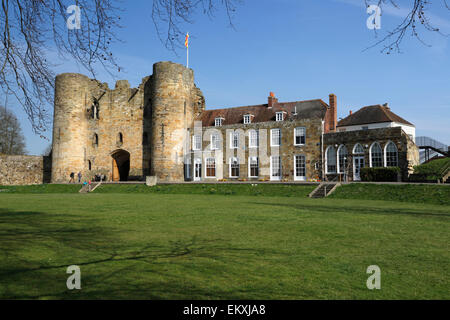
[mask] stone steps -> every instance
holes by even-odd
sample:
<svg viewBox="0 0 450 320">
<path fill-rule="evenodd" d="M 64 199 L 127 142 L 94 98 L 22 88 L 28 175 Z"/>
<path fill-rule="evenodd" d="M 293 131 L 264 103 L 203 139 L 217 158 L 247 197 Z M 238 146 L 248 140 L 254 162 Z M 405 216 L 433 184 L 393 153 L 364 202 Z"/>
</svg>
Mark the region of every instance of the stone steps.
<svg viewBox="0 0 450 320">
<path fill-rule="evenodd" d="M 340 183 L 322 183 L 308 196 L 311 198 L 324 198 L 328 196 L 339 186 L 340 186 Z"/>
<path fill-rule="evenodd" d="M 87 184 L 82 186 L 82 187 L 79 191 L 79 193 L 86 193 L 93 192 L 96 188 L 102 184 L 101 182 L 94 182 L 96 183 Z"/>
</svg>

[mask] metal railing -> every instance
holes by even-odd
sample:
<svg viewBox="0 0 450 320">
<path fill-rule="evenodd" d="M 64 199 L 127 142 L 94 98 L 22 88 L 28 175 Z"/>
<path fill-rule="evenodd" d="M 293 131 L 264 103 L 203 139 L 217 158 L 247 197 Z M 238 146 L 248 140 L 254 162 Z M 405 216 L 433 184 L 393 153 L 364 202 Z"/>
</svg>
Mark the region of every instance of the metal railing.
<svg viewBox="0 0 450 320">
<path fill-rule="evenodd" d="M 450 151 L 449 150 L 449 146 L 443 143 L 429 137 L 423 136 L 419 137 L 416 137 L 416 145 L 420 147 L 432 147 L 439 150 L 446 152 Z"/>
</svg>

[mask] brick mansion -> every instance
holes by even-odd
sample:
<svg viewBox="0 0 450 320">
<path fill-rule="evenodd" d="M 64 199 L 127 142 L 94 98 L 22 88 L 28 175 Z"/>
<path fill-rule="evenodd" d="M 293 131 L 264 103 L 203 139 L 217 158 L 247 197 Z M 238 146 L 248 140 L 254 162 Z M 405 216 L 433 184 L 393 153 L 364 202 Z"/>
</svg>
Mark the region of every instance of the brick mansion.
<svg viewBox="0 0 450 320">
<path fill-rule="evenodd" d="M 419 152 L 415 142 L 415 126 L 394 113 L 387 104 L 367 106 L 337 121 L 337 97 L 331 93 L 327 102 L 320 99 L 304 101 L 279 102 L 274 93 L 270 93 L 265 104 L 218 109 L 206 109 L 203 94 L 195 84 L 193 70 L 172 62 L 160 62 L 153 65 L 153 75 L 144 78 L 138 88 L 131 88 L 127 80 L 117 81 L 114 89 L 109 89 L 108 85 L 80 74 L 68 73 L 57 75 L 55 82 L 55 97 L 51 162 L 51 183 L 67 182 L 71 173 L 81 172 L 84 177 L 91 177 L 97 174 L 105 175 L 107 181 L 144 181 L 146 176 L 156 176 L 159 182 L 210 181 L 280 181 L 285 182 L 334 180 L 359 181 L 362 167 L 400 167 L 404 180 L 419 162 Z"/>
</svg>

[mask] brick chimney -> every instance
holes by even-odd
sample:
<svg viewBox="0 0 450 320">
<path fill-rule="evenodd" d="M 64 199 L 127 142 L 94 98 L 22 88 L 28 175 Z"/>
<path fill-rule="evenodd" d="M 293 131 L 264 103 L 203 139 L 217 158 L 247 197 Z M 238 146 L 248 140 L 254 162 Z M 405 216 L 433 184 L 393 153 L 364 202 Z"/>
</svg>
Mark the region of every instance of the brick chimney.
<svg viewBox="0 0 450 320">
<path fill-rule="evenodd" d="M 272 92 L 270 92 L 270 94 L 268 98 L 268 108 L 271 108 L 277 104 L 278 104 L 278 99 L 276 98 L 274 93 Z"/>
<path fill-rule="evenodd" d="M 326 119 L 325 132 L 334 132 L 336 131 L 337 119 L 337 98 L 335 94 L 330 94 L 329 97 L 329 108 L 327 112 Z"/>
</svg>

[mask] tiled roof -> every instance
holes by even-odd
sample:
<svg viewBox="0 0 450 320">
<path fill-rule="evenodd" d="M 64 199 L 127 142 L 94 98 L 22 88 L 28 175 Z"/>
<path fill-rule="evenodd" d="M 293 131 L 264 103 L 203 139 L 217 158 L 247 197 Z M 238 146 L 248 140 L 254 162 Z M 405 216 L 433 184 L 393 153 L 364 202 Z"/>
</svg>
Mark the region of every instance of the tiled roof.
<svg viewBox="0 0 450 320">
<path fill-rule="evenodd" d="M 412 126 L 414 126 L 413 124 L 402 118 L 391 111 L 389 107 L 380 105 L 374 105 L 372 106 L 367 106 L 362 108 L 356 112 L 339 121 L 337 127 L 359 125 L 375 123 L 392 122 L 396 122 Z"/>
<path fill-rule="evenodd" d="M 319 99 L 315 100 L 277 103 L 271 108 L 268 108 L 268 104 L 256 105 L 220 109 L 206 110 L 196 119 L 202 121 L 204 127 L 214 126 L 215 118 L 221 117 L 224 119 L 222 125 L 243 124 L 243 116 L 249 114 L 253 115 L 252 123 L 275 121 L 276 112 L 285 111 L 285 120 L 296 120 L 312 118 L 324 119 L 328 106 L 326 103 Z"/>
</svg>

